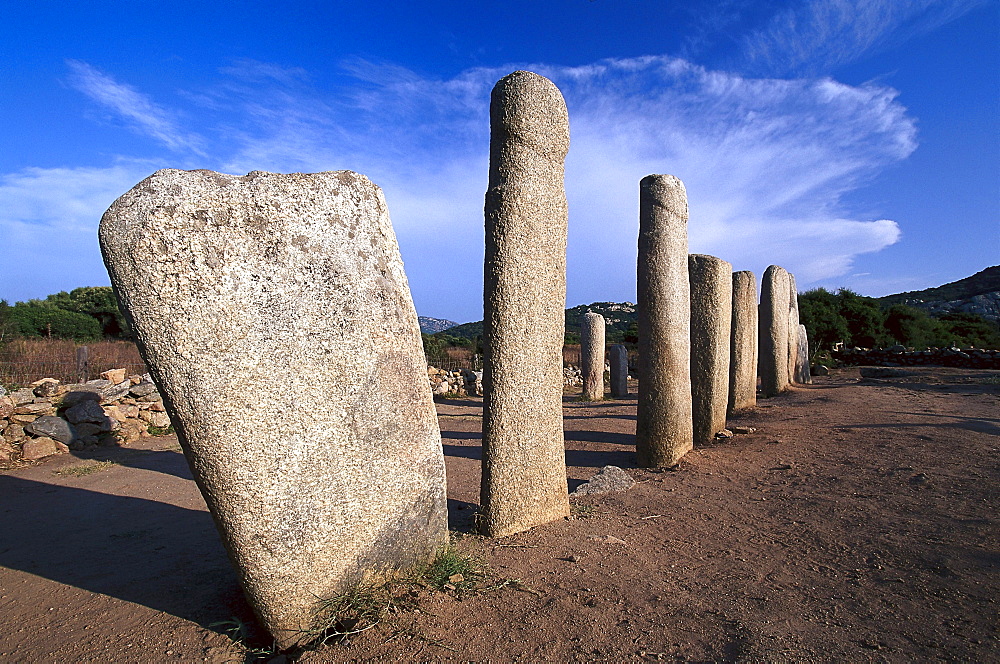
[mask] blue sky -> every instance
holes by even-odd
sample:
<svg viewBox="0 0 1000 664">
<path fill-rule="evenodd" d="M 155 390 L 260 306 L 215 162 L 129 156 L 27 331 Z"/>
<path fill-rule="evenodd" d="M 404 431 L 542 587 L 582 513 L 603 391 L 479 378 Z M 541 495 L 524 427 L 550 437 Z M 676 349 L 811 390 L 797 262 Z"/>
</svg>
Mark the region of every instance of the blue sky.
<svg viewBox="0 0 1000 664">
<path fill-rule="evenodd" d="M 569 205 L 568 306 L 600 300 L 634 301 L 638 181 L 648 173 L 673 173 L 685 182 L 690 203 L 690 251 L 713 254 L 758 274 L 774 262 L 796 273 L 799 288 L 846 286 L 873 296 L 940 285 L 1000 262 L 1000 2 L 983 0 L 713 0 L 687 2 L 604 0 L 343 3 L 271 2 L 78 3 L 0 0 L 0 298 L 17 302 L 80 286 L 108 284 L 95 235 L 100 216 L 113 200 L 158 168 L 206 168 L 225 172 L 357 170 L 383 187 L 419 314 L 464 322 L 482 318 L 483 197 L 488 179 L 488 93 L 497 79 L 518 68 L 548 75 L 562 90 L 570 110 L 571 146 L 565 173 Z"/>
</svg>

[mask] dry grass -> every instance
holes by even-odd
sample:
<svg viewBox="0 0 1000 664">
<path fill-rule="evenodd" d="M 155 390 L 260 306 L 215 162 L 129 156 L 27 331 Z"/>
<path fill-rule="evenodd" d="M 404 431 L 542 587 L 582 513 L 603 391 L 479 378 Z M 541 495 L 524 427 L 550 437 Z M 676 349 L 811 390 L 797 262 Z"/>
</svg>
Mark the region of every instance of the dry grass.
<svg viewBox="0 0 1000 664">
<path fill-rule="evenodd" d="M 76 361 L 77 344 L 70 340 L 43 339 L 15 339 L 0 347 L 0 384 L 7 386 L 28 384 L 41 378 L 52 377 L 65 383 L 78 381 Z M 111 369 L 126 368 L 129 374 L 143 374 L 146 370 L 134 343 L 123 341 L 102 341 L 88 344 L 89 360 L 86 380 L 96 379 L 101 372 Z"/>
</svg>

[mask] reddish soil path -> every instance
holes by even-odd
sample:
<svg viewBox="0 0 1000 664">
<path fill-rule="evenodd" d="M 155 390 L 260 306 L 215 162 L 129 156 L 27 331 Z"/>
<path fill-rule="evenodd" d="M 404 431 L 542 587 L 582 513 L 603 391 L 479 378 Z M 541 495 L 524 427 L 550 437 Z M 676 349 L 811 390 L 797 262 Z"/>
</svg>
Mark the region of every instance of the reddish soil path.
<svg viewBox="0 0 1000 664">
<path fill-rule="evenodd" d="M 349 642 L 306 654 L 302 661 L 853 661 L 1000 660 L 997 599 L 1000 595 L 1000 532 L 996 512 L 1000 490 L 1000 372 L 919 368 L 911 377 L 860 381 L 856 370 L 842 371 L 767 402 L 730 422 L 757 431 L 694 450 L 675 472 L 652 472 L 633 468 L 635 400 L 565 404 L 567 459 L 571 489 L 607 463 L 624 467 L 640 482 L 627 492 L 574 499 L 574 517 L 497 541 L 469 534 L 478 494 L 481 402 L 471 399 L 438 405 L 448 464 L 451 517 L 457 546 L 480 557 L 496 579 L 519 579 L 522 583 L 462 598 L 424 591 L 418 599 L 422 611 L 397 614 Z M 242 661 L 244 652 L 211 624 L 236 617 L 252 626 L 252 619 L 210 520 L 173 437 L 145 440 L 143 447 L 108 450 L 103 458 L 118 463 L 80 477 L 65 472 L 95 462 L 68 456 L 0 476 L 0 661 Z"/>
</svg>

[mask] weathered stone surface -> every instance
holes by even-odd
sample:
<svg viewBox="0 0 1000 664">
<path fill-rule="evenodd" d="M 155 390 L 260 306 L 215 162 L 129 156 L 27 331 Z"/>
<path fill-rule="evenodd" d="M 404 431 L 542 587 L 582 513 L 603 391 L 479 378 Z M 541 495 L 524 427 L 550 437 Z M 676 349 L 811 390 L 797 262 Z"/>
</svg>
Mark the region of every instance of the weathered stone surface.
<svg viewBox="0 0 1000 664">
<path fill-rule="evenodd" d="M 611 395 L 615 398 L 627 398 L 629 394 L 627 381 L 628 377 L 628 356 L 626 347 L 621 344 L 613 344 L 609 350 L 610 380 Z"/>
<path fill-rule="evenodd" d="M 9 397 L 15 407 L 25 404 L 34 402 L 35 396 L 31 388 L 21 388 L 11 393 Z"/>
<path fill-rule="evenodd" d="M 109 381 L 116 385 L 120 384 L 126 380 L 127 369 L 121 368 L 119 369 L 114 369 L 103 372 L 100 375 L 101 378 Z"/>
<path fill-rule="evenodd" d="M 0 396 L 0 418 L 7 418 L 13 413 L 14 409 L 13 401 L 7 396 Z"/>
<path fill-rule="evenodd" d="M 587 481 L 576 488 L 571 495 L 578 496 L 603 494 L 628 490 L 635 484 L 635 480 L 624 470 L 616 466 L 609 465 L 604 467 Z"/>
<path fill-rule="evenodd" d="M 103 409 L 96 401 L 86 400 L 78 403 L 65 411 L 64 416 L 70 423 L 75 424 L 86 422 L 104 425 L 110 421 Z M 110 427 L 104 430 L 110 431 Z"/>
<path fill-rule="evenodd" d="M 688 209 L 685 188 L 680 180 L 670 175 L 648 175 L 640 183 L 640 214 L 637 273 L 639 351 L 636 444 L 639 465 L 646 467 L 670 467 L 693 447 L 692 405 L 690 371 L 690 301 L 687 235 Z"/>
<path fill-rule="evenodd" d="M 808 384 L 812 383 L 810 370 L 808 333 L 805 325 L 800 324 L 798 327 L 797 344 L 798 345 L 796 357 L 795 382 L 802 384 Z"/>
<path fill-rule="evenodd" d="M 73 427 L 65 420 L 59 417 L 53 416 L 42 416 L 25 426 L 24 428 L 27 433 L 34 436 L 40 436 L 52 438 L 64 444 L 68 444 L 73 439 L 74 435 Z"/>
<path fill-rule="evenodd" d="M 101 389 L 102 403 L 110 403 L 118 400 L 129 394 L 131 386 L 129 382 L 122 382 Z"/>
<path fill-rule="evenodd" d="M 84 401 L 94 401 L 99 402 L 104 398 L 100 389 L 86 384 L 72 384 L 65 386 L 66 390 L 62 397 L 61 402 L 63 406 L 70 407 Z"/>
<path fill-rule="evenodd" d="M 789 297 L 790 288 L 787 271 L 778 266 L 772 265 L 767 268 L 762 279 L 759 312 L 759 341 L 758 370 L 761 380 L 761 393 L 763 397 L 772 397 L 784 391 L 788 385 L 788 345 Z"/>
<path fill-rule="evenodd" d="M 589 312 L 583 315 L 580 334 L 581 342 L 581 360 L 583 380 L 583 390 L 581 399 L 585 401 L 596 401 L 604 399 L 605 336 L 606 324 L 604 317 L 599 313 Z"/>
<path fill-rule="evenodd" d="M 14 414 L 33 415 L 44 415 L 49 414 L 55 410 L 52 404 L 47 401 L 38 401 L 40 402 L 29 403 L 18 406 L 14 409 Z"/>
<path fill-rule="evenodd" d="M 21 447 L 21 456 L 24 461 L 33 461 L 50 456 L 68 452 L 70 448 L 56 440 L 46 437 L 41 437 L 25 441 Z"/>
<path fill-rule="evenodd" d="M 562 422 L 562 355 L 566 283 L 565 269 L 568 213 L 564 187 L 564 162 L 569 146 L 568 114 L 561 93 L 551 81 L 531 72 L 517 71 L 501 79 L 492 90 L 490 110 L 491 130 L 489 181 L 485 204 L 486 242 L 484 280 L 484 388 L 482 502 L 481 530 L 492 537 L 511 534 L 569 515 Z M 533 376 L 534 383 L 529 390 L 521 380 L 524 375 Z"/>
<path fill-rule="evenodd" d="M 35 396 L 45 398 L 57 395 L 60 391 L 60 383 L 58 380 L 50 378 L 46 378 L 32 383 L 33 393 Z"/>
<path fill-rule="evenodd" d="M 793 274 L 788 273 L 789 289 L 788 332 L 787 359 L 788 383 L 801 382 L 796 380 L 796 369 L 798 362 L 799 311 L 798 306 L 798 297 L 796 281 Z"/>
<path fill-rule="evenodd" d="M 712 441 L 716 433 L 725 429 L 728 399 L 732 309 L 732 267 L 730 263 L 713 256 L 693 254 L 688 257 L 691 297 L 690 301 L 691 311 L 691 379 L 693 438 L 695 445 Z"/>
<path fill-rule="evenodd" d="M 112 283 L 170 413 L 186 455 L 255 611 L 283 647 L 297 642 L 311 625 L 317 601 L 339 594 L 360 581 L 428 560 L 448 540 L 444 465 L 438 425 L 427 379 L 418 323 L 382 191 L 363 176 L 349 171 L 285 175 L 257 172 L 241 177 L 203 171 L 161 170 L 119 198 L 102 218 L 99 236 Z M 274 402 L 296 404 L 276 413 Z M 360 375 L 369 389 L 357 391 Z"/>
<path fill-rule="evenodd" d="M 756 400 L 758 338 L 758 316 L 756 278 L 751 271 L 739 271 L 732 274 L 732 315 L 729 394 L 728 412 L 732 413 L 755 406 Z"/>
</svg>

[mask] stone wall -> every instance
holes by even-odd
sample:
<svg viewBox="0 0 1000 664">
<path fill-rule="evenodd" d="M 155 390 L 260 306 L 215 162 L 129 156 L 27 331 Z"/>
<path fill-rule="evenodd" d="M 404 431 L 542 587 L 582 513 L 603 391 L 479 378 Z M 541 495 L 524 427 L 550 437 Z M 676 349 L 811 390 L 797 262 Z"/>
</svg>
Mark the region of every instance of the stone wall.
<svg viewBox="0 0 1000 664">
<path fill-rule="evenodd" d="M 844 365 L 910 366 L 925 365 L 985 369 L 1000 369 L 1000 350 L 966 349 L 950 348 L 915 351 L 898 345 L 887 349 L 864 349 L 856 348 L 833 352 L 832 357 Z"/>
<path fill-rule="evenodd" d="M 78 384 L 63 384 L 52 378 L 41 379 L 24 388 L 5 394 L 0 387 L 0 464 L 21 461 L 32 461 L 73 450 L 80 451 L 100 446 L 126 445 L 149 433 L 150 428 L 166 429 L 171 426 L 160 395 L 148 374 L 127 376 L 125 368 L 103 372 L 100 379 Z"/>
<path fill-rule="evenodd" d="M 436 397 L 448 394 L 455 395 L 482 396 L 482 371 L 473 371 L 465 368 L 451 371 L 437 368 L 433 366 L 428 366 L 427 373 L 432 392 Z"/>
</svg>

